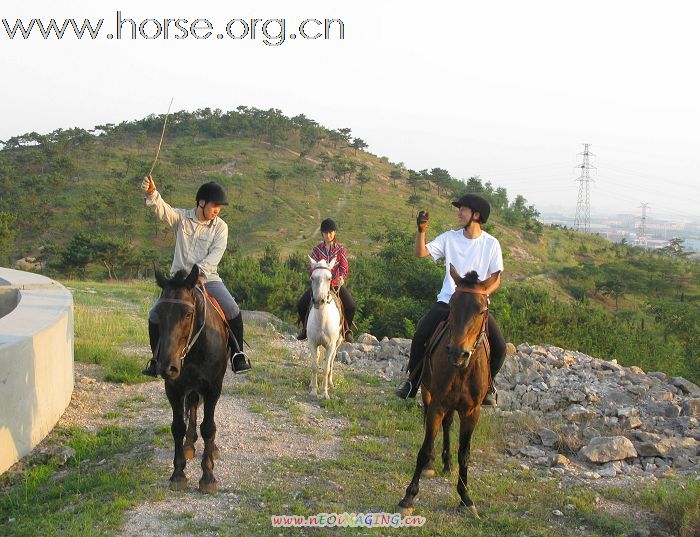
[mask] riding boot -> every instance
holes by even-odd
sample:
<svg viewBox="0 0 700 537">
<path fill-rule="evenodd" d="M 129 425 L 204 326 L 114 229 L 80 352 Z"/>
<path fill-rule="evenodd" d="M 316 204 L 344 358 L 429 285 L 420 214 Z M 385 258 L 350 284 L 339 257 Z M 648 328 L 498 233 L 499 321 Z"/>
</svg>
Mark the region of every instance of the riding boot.
<svg viewBox="0 0 700 537">
<path fill-rule="evenodd" d="M 490 377 L 489 388 L 481 406 L 490 406 L 494 407 L 498 406 L 498 395 L 495 386 L 495 379 L 505 360 L 506 352 L 505 340 L 501 334 L 498 326 L 491 316 L 489 316 L 489 341 L 491 348 L 489 359 Z"/>
<path fill-rule="evenodd" d="M 249 360 L 243 351 L 243 327 L 242 314 L 239 313 L 237 317 L 228 321 L 228 323 L 231 329 L 229 333 L 228 343 L 231 353 L 231 367 L 234 373 L 239 374 L 247 373 L 252 367 Z"/>
<path fill-rule="evenodd" d="M 157 377 L 157 362 L 155 354 L 159 339 L 159 325 L 150 321 L 148 323 L 149 340 L 152 353 L 152 357 L 146 369 L 142 370 L 142 374 L 153 377 Z"/>
<path fill-rule="evenodd" d="M 348 343 L 354 343 L 354 338 L 352 333 L 350 324 L 348 323 L 346 318 L 343 326 L 344 330 L 344 340 Z"/>
<path fill-rule="evenodd" d="M 409 373 L 408 379 L 395 391 L 395 395 L 402 399 L 415 398 L 420 384 L 422 369 L 422 361 L 414 371 Z"/>
</svg>

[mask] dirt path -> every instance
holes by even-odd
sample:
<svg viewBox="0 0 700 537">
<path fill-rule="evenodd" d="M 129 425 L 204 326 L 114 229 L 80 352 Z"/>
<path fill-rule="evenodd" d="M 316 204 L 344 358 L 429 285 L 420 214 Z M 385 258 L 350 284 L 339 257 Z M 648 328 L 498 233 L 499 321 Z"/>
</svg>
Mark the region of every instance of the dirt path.
<svg viewBox="0 0 700 537">
<path fill-rule="evenodd" d="M 340 420 L 323 418 L 324 427 L 330 434 L 309 436 L 298 431 L 300 419 L 294 420 L 285 411 L 268 406 L 265 413 L 252 412 L 247 401 L 235 396 L 237 386 L 249 381 L 244 377 L 236 376 L 228 372 L 225 378 L 222 396 L 217 406 L 217 442 L 221 455 L 215 466 L 215 474 L 220 487 L 217 495 L 204 495 L 198 492 L 197 486 L 201 473 L 199 458 L 203 445 L 200 437 L 197 444 L 198 456 L 187 464 L 186 472 L 190 485 L 185 492 L 169 494 L 166 500 L 142 504 L 128 513 L 122 531 L 119 535 L 143 537 L 182 534 L 185 523 L 201 527 L 213 526 L 232 521 L 233 512 L 240 502 L 235 485 L 262 472 L 266 462 L 286 456 L 311 460 L 320 460 L 338 457 L 339 432 L 347 425 Z M 94 430 L 115 422 L 114 413 L 124 414 L 118 420 L 138 429 L 149 432 L 170 424 L 171 412 L 160 380 L 130 386 L 101 382 L 99 366 L 75 362 L 76 380 L 74 393 L 70 405 L 59 422 L 59 426 L 77 426 L 87 430 Z M 170 443 L 166 448 L 155 447 L 153 465 L 163 469 L 161 481 L 152 485 L 166 488 L 172 468 L 173 449 Z M 311 424 L 320 418 L 321 410 L 316 406 L 302 402 L 297 402 L 302 414 L 301 423 Z M 256 361 L 255 351 L 251 351 L 251 360 Z M 277 344 L 284 347 L 284 341 L 280 338 Z M 146 357 L 147 350 L 143 348 L 141 352 Z M 295 362 L 300 358 L 293 356 Z"/>
</svg>

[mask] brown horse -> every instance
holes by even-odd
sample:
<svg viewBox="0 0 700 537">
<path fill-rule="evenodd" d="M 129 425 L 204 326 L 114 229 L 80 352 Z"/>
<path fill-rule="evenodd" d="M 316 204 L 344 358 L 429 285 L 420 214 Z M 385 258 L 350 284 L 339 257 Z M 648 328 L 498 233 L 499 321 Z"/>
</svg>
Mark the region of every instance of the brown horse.
<svg viewBox="0 0 700 537">
<path fill-rule="evenodd" d="M 204 449 L 201 465 L 203 474 L 199 482 L 200 491 L 208 493 L 217 492 L 217 483 L 213 473 L 214 459 L 218 458 L 218 449 L 215 444 L 216 425 L 214 419 L 215 408 L 221 393 L 223 380 L 228 364 L 227 341 L 226 329 L 223 321 L 197 284 L 199 275 L 199 268 L 195 264 L 189 275 L 183 269 L 170 279 L 165 278 L 160 271 L 156 269 L 156 281 L 163 291 L 156 305 L 160 336 L 156 354 L 158 372 L 165 379 L 165 390 L 172 409 L 173 417 L 171 429 L 174 440 L 174 470 L 170 478 L 170 487 L 174 490 L 181 490 L 187 487 L 187 479 L 184 472 L 186 460 L 194 458 L 197 435 L 197 408 L 203 399 L 204 415 L 200 430 L 204 443 Z M 188 426 L 185 425 L 185 411 L 188 416 Z"/>
<path fill-rule="evenodd" d="M 434 451 L 434 441 L 441 424 L 443 429 L 443 444 L 442 459 L 444 472 L 449 473 L 451 469 L 449 434 L 454 412 L 458 413 L 460 420 L 459 447 L 458 451 L 459 475 L 457 490 L 461 498 L 460 505 L 467 508 L 478 519 L 478 513 L 467 491 L 467 468 L 470 456 L 471 437 L 480 416 L 481 404 L 487 392 L 489 383 L 489 352 L 487 335 L 488 299 L 485 291 L 492 279 L 479 283 L 477 273 L 472 271 L 462 278 L 451 264 L 450 273 L 457 287 L 449 302 L 449 329 L 426 363 L 421 383 L 421 391 L 424 403 L 425 435 L 423 443 L 418 453 L 415 471 L 404 497 L 399 503 L 400 510 L 404 516 L 413 512 L 414 500 L 418 493 L 420 476 L 436 475 L 433 469 Z"/>
</svg>

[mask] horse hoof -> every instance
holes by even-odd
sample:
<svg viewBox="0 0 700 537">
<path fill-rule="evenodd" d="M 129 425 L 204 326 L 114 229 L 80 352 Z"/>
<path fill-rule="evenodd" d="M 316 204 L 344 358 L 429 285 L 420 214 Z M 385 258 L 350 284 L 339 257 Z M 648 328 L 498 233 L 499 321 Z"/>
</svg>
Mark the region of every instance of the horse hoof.
<svg viewBox="0 0 700 537">
<path fill-rule="evenodd" d="M 404 517 L 412 515 L 414 511 L 414 507 L 405 507 L 399 506 L 399 512 L 402 517 Z"/>
<path fill-rule="evenodd" d="M 468 507 L 461 503 L 460 506 L 461 508 L 466 510 L 468 514 L 471 514 L 475 519 L 480 520 L 481 518 L 478 513 L 476 508 L 475 505 L 468 506 Z"/>
<path fill-rule="evenodd" d="M 194 446 L 190 445 L 184 446 L 183 452 L 185 459 L 186 460 L 191 460 L 194 458 L 195 454 L 195 450 Z"/>
<path fill-rule="evenodd" d="M 186 489 L 188 484 L 188 482 L 187 478 L 183 478 L 181 479 L 175 480 L 171 480 L 169 486 L 170 490 L 175 491 L 181 491 Z"/>
<path fill-rule="evenodd" d="M 200 492 L 207 494 L 211 494 L 216 493 L 218 489 L 216 480 L 208 483 L 201 482 L 200 480 L 199 484 L 199 488 Z"/>
<path fill-rule="evenodd" d="M 421 473 L 421 477 L 425 478 L 429 478 L 436 477 L 437 473 L 434 469 L 424 469 Z"/>
</svg>

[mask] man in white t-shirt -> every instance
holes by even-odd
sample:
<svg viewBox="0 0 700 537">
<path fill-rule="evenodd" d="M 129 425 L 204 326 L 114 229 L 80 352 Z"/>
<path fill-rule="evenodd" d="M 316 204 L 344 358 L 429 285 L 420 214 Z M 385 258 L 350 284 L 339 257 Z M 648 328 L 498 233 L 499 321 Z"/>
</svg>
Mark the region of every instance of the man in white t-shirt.
<svg viewBox="0 0 700 537">
<path fill-rule="evenodd" d="M 402 398 L 415 397 L 419 385 L 426 345 L 441 320 L 447 319 L 449 311 L 448 303 L 455 290 L 455 284 L 450 274 L 449 265 L 453 265 L 461 276 L 470 271 L 476 271 L 481 282 L 494 275 L 498 275 L 486 291 L 489 296 L 500 286 L 500 274 L 503 270 L 503 264 L 501 248 L 497 239 L 482 229 L 481 225 L 487 222 L 490 212 L 490 205 L 487 200 L 477 194 L 468 194 L 451 203 L 459 209 L 457 214 L 460 229 L 445 232 L 426 245 L 425 240 L 429 214 L 421 210 L 417 219 L 418 230 L 415 242 L 414 255 L 420 258 L 430 255 L 434 260 L 445 259 L 446 272 L 442 287 L 433 308 L 419 321 L 412 342 L 408 366 L 409 378 L 395 393 Z M 492 315 L 488 315 L 488 339 L 490 346 L 490 371 L 492 380 L 505 360 L 506 343 Z M 497 395 L 492 382 L 486 397 L 482 405 L 497 406 Z"/>
</svg>

